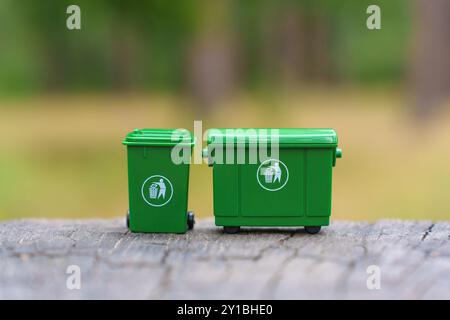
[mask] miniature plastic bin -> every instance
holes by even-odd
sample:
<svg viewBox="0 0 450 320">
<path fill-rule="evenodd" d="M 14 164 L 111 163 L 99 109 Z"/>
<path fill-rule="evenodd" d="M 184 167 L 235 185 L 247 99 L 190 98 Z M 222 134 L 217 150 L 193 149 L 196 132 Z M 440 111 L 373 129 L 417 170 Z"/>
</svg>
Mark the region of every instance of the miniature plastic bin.
<svg viewBox="0 0 450 320">
<path fill-rule="evenodd" d="M 189 160 L 194 143 L 194 139 L 188 130 L 163 129 L 137 129 L 127 135 L 122 144 L 127 145 L 128 164 L 129 210 L 127 217 L 127 225 L 132 232 L 153 233 L 185 233 L 188 229 L 192 229 L 194 224 L 194 216 L 192 212 L 187 212 L 189 176 L 189 163 L 177 163 L 181 161 L 172 159 L 172 151 L 176 148 L 175 156 L 186 155 Z"/>
<path fill-rule="evenodd" d="M 208 148 L 203 151 L 213 171 L 213 190 L 215 222 L 217 226 L 223 226 L 226 232 L 233 233 L 238 232 L 241 226 L 282 227 L 304 226 L 308 233 L 318 233 L 321 227 L 329 225 L 331 210 L 332 186 L 332 171 L 337 159 L 342 156 L 341 150 L 337 148 L 338 142 L 336 132 L 332 129 L 209 129 L 207 139 Z M 278 158 L 271 158 L 271 147 L 276 142 L 278 146 Z M 257 146 L 267 145 L 266 152 L 260 153 L 260 149 L 255 147 L 254 141 L 263 142 Z M 234 163 L 229 163 L 226 158 L 227 151 L 230 159 L 234 159 Z M 248 162 L 253 157 L 253 163 Z"/>
</svg>

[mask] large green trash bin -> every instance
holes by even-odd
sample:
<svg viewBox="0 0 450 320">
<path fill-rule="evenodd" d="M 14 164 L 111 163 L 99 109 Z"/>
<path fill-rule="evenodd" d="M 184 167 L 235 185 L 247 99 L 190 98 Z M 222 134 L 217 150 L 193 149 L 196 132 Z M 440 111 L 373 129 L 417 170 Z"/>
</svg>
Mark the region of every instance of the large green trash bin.
<svg viewBox="0 0 450 320">
<path fill-rule="evenodd" d="M 208 148 L 203 152 L 213 169 L 213 189 L 215 222 L 217 226 L 224 226 L 226 232 L 238 232 L 241 226 L 304 226 L 308 233 L 318 233 L 321 227 L 329 225 L 331 210 L 332 182 L 332 169 L 335 165 L 337 158 L 341 157 L 341 151 L 337 147 L 338 141 L 336 133 L 333 129 L 209 129 L 207 137 Z M 275 159 L 271 157 L 271 147 L 278 144 L 278 155 Z M 234 159 L 234 163 L 229 163 L 226 158 L 227 151 L 230 159 Z M 268 151 L 263 152 L 266 144 Z M 252 157 L 254 163 L 249 163 Z"/>
<path fill-rule="evenodd" d="M 127 146 L 128 162 L 129 212 L 127 216 L 128 227 L 132 232 L 165 233 L 185 233 L 187 229 L 193 227 L 193 213 L 187 211 L 189 175 L 189 162 L 179 163 L 182 156 L 189 161 L 194 141 L 191 134 L 188 130 L 162 129 L 137 129 L 127 135 L 123 143 Z M 178 158 L 174 161 L 173 155 Z"/>
</svg>

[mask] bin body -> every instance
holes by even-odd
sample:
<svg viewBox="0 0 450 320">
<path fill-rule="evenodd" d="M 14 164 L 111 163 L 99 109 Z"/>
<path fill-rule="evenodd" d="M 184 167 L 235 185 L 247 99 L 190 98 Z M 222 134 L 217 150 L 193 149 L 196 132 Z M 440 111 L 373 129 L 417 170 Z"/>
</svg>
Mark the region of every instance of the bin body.
<svg viewBox="0 0 450 320">
<path fill-rule="evenodd" d="M 178 148 L 180 154 L 184 153 L 189 160 L 193 144 L 193 140 L 190 132 L 186 130 L 182 132 L 170 129 L 137 129 L 127 135 L 123 142 L 127 147 L 128 170 L 129 206 L 129 228 L 131 232 L 156 233 L 185 233 L 187 229 L 187 211 L 189 176 L 189 162 L 179 164 L 174 162 L 172 158 L 173 147 Z"/>
<path fill-rule="evenodd" d="M 337 136 L 333 129 L 249 129 L 241 129 L 240 133 L 227 133 L 227 129 L 214 129 L 209 131 L 207 156 L 213 169 L 213 189 L 215 222 L 217 226 L 231 227 L 240 226 L 327 226 L 330 220 L 332 191 L 332 169 L 335 164 L 336 157 L 340 157 L 340 151 L 337 147 Z M 261 154 L 259 149 L 249 144 L 249 141 L 269 141 L 274 135 L 278 141 L 278 154 L 276 158 L 271 157 L 271 143 L 267 143 L 269 151 Z M 216 163 L 218 150 L 223 154 L 234 148 L 234 163 Z M 238 153 L 242 158 L 238 164 Z M 248 163 L 253 156 L 254 163 Z M 241 161 L 244 154 L 245 164 Z"/>
</svg>

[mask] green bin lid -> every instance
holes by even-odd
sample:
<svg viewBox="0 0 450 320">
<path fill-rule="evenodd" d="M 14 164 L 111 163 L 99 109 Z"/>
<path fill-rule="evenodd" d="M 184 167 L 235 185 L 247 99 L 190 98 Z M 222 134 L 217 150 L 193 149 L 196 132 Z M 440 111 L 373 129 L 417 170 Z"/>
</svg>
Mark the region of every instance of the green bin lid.
<svg viewBox="0 0 450 320">
<path fill-rule="evenodd" d="M 212 129 L 208 130 L 207 141 L 208 145 L 224 143 L 224 145 L 247 145 L 251 142 L 263 142 L 270 144 L 273 139 L 278 139 L 279 145 L 282 147 L 337 147 L 338 140 L 335 130 L 331 129 L 305 128 L 289 128 L 271 129 L 265 128 L 242 129 Z"/>
<path fill-rule="evenodd" d="M 183 145 L 190 146 L 194 145 L 194 140 L 190 131 L 185 129 L 135 129 L 135 130 L 127 134 L 125 140 L 124 138 L 123 144 L 129 146 L 168 146 Z"/>
</svg>

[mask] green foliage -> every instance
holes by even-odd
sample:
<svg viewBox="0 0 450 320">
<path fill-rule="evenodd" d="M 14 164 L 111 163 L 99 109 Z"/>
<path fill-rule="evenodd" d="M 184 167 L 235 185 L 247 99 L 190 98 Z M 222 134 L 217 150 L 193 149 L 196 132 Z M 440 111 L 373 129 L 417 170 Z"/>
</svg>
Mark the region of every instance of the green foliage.
<svg viewBox="0 0 450 320">
<path fill-rule="evenodd" d="M 236 40 L 239 55 L 241 83 L 248 86 L 274 83 L 273 76 L 262 53 L 269 46 L 277 47 L 277 35 L 270 37 L 267 31 L 273 25 L 277 26 L 283 18 L 282 11 L 287 6 L 302 13 L 304 17 L 325 16 L 326 27 L 330 35 L 328 49 L 336 79 L 341 81 L 374 82 L 398 81 L 402 79 L 407 63 L 410 29 L 409 12 L 411 4 L 408 0 L 345 1 L 323 0 L 277 1 L 273 0 L 247 1 L 227 0 L 221 6 L 230 10 L 212 10 L 208 1 L 192 0 L 132 0 L 128 1 L 116 0 L 76 1 L 82 9 L 82 31 L 70 31 L 66 29 L 66 7 L 74 2 L 66 0 L 21 1 L 3 0 L 0 4 L 0 94 L 50 90 L 113 90 L 117 88 L 148 89 L 179 89 L 186 86 L 186 74 L 189 53 L 198 36 L 214 28 L 214 22 L 220 20 L 220 25 Z M 370 31 L 365 27 L 366 9 L 369 4 L 379 4 L 382 8 L 383 29 L 379 31 Z M 309 30 L 305 29 L 305 37 L 315 37 Z"/>
<path fill-rule="evenodd" d="M 407 67 L 411 40 L 411 23 L 410 19 L 411 1 L 405 0 L 376 0 L 366 0 L 362 1 L 354 1 L 343 10 L 339 10 L 336 21 L 336 31 L 340 36 L 335 40 L 336 64 L 339 68 L 339 73 L 345 79 L 358 82 L 397 82 L 403 78 Z M 371 3 L 379 5 L 381 9 L 382 29 L 376 31 L 368 30 L 365 26 L 368 15 L 361 15 Z"/>
</svg>

